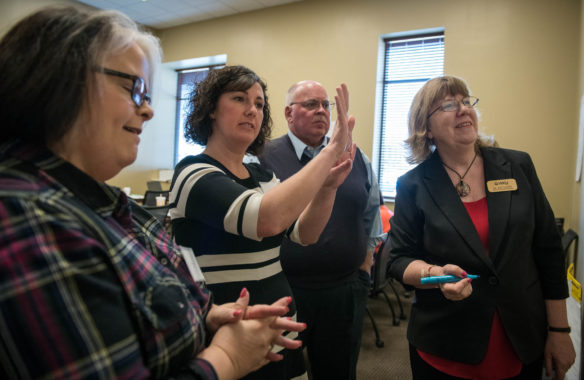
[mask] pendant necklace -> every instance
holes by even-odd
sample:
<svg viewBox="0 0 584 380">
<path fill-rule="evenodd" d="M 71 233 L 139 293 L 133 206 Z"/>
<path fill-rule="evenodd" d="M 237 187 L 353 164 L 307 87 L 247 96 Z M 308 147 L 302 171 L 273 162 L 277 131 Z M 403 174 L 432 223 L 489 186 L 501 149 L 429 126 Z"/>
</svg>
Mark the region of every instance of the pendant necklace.
<svg viewBox="0 0 584 380">
<path fill-rule="evenodd" d="M 470 194 L 471 190 L 470 186 L 466 182 L 462 181 L 467 174 L 475 161 L 478 154 L 478 152 L 475 152 L 475 156 L 466 170 L 463 175 L 461 175 L 455 170 L 447 165 L 443 162 L 442 162 L 444 166 L 454 172 L 458 176 L 460 180 L 458 184 L 456 185 L 456 189 L 460 197 L 464 198 Z"/>
</svg>

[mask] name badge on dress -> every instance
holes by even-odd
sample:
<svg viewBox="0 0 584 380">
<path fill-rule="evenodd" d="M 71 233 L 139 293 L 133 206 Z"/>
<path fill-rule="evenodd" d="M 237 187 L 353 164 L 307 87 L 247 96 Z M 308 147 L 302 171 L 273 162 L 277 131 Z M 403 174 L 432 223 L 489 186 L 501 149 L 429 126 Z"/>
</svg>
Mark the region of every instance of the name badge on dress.
<svg viewBox="0 0 584 380">
<path fill-rule="evenodd" d="M 487 187 L 490 193 L 491 192 L 496 192 L 513 191 L 517 190 L 518 187 L 515 179 L 511 178 L 509 179 L 503 179 L 487 181 Z"/>
</svg>

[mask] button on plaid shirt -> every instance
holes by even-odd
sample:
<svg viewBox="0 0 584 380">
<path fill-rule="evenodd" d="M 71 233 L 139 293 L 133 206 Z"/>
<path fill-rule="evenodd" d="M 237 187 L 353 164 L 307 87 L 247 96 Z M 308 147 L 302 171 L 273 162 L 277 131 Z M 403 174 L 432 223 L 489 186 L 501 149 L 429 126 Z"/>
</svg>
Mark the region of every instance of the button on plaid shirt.
<svg viewBox="0 0 584 380">
<path fill-rule="evenodd" d="M 194 283 L 180 254 L 163 228 L 156 220 L 117 189 L 98 182 L 44 148 L 12 140 L 0 146 L 0 378 L 158 378 L 169 377 L 213 379 L 217 376 L 209 363 L 195 358 L 207 338 L 204 322 L 210 304 L 210 295 L 203 285 Z"/>
</svg>

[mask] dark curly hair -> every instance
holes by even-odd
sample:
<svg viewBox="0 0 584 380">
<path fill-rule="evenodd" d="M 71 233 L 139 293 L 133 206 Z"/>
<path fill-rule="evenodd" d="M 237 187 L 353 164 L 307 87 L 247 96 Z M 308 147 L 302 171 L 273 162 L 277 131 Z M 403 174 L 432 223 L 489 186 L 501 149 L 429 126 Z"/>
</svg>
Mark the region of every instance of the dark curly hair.
<svg viewBox="0 0 584 380">
<path fill-rule="evenodd" d="M 207 145 L 208 139 L 213 134 L 211 114 L 215 111 L 219 98 L 223 93 L 237 91 L 245 91 L 256 83 L 260 84 L 264 94 L 263 118 L 259 134 L 245 152 L 257 155 L 261 152 L 266 141 L 270 137 L 272 129 L 272 121 L 270 113 L 270 108 L 266 91 L 267 87 L 266 83 L 249 68 L 242 66 L 227 66 L 217 70 L 211 70 L 206 78 L 198 84 L 190 96 L 189 109 L 185 126 L 184 135 L 187 141 L 191 141 L 203 145 Z"/>
</svg>

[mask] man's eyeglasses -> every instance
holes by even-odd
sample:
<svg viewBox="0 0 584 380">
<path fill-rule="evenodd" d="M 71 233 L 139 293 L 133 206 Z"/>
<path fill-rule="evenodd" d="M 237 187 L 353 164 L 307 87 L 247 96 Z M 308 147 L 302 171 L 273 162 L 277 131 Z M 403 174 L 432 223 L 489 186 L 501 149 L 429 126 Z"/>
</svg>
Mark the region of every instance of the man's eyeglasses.
<svg viewBox="0 0 584 380">
<path fill-rule="evenodd" d="M 328 111 L 334 107 L 335 103 L 332 103 L 327 100 L 323 100 L 319 101 L 315 99 L 311 99 L 306 101 L 300 102 L 291 102 L 289 105 L 291 106 L 295 104 L 299 104 L 304 108 L 310 111 L 317 109 L 322 105 L 323 109 L 327 110 Z"/>
<path fill-rule="evenodd" d="M 455 100 L 449 100 L 442 103 L 428 115 L 429 119 L 436 111 L 440 110 L 444 112 L 458 112 L 461 106 L 469 108 L 474 107 L 478 103 L 479 99 L 473 96 L 463 98 L 461 101 Z"/>
<path fill-rule="evenodd" d="M 138 76 L 128 74 L 114 70 L 109 69 L 105 68 L 99 68 L 98 71 L 103 73 L 107 75 L 115 76 L 123 78 L 132 80 L 133 82 L 132 88 L 130 92 L 133 101 L 139 108 L 143 105 L 145 101 L 151 104 L 151 97 L 147 92 L 145 84 L 144 79 Z"/>
</svg>

